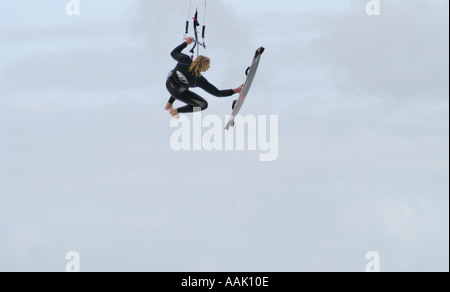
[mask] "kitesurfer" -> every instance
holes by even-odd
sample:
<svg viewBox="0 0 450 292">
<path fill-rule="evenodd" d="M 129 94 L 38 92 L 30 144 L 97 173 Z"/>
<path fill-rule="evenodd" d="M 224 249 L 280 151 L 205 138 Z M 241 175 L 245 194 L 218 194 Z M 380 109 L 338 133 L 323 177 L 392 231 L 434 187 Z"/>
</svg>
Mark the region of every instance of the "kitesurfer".
<svg viewBox="0 0 450 292">
<path fill-rule="evenodd" d="M 193 113 L 195 108 L 200 108 L 203 112 L 208 106 L 208 102 L 203 98 L 197 94 L 189 90 L 189 88 L 196 87 L 201 88 L 210 94 L 219 97 L 227 97 L 242 91 L 242 86 L 235 89 L 219 90 L 200 74 L 207 71 L 210 67 L 210 59 L 204 56 L 199 56 L 193 61 L 188 55 L 181 53 L 186 47 L 194 42 L 194 38 L 188 37 L 185 42 L 184 42 L 172 51 L 171 55 L 178 63 L 174 69 L 170 73 L 167 79 L 166 86 L 171 96 L 165 108 L 170 113 L 173 118 L 178 119 L 179 117 L 179 113 Z M 187 104 L 179 108 L 173 108 L 173 104 L 176 100 L 177 100 Z"/>
</svg>

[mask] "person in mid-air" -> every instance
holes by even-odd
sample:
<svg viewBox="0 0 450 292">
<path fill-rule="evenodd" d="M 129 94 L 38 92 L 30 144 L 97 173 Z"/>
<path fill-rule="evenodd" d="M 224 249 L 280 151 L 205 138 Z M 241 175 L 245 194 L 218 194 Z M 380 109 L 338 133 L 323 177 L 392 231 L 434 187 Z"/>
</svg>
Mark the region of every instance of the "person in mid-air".
<svg viewBox="0 0 450 292">
<path fill-rule="evenodd" d="M 199 108 L 203 111 L 209 106 L 206 100 L 197 94 L 188 89 L 192 87 L 199 87 L 212 95 L 219 97 L 227 97 L 242 91 L 242 86 L 235 89 L 219 90 L 200 74 L 207 71 L 210 67 L 210 59 L 204 56 L 198 56 L 194 61 L 187 55 L 181 52 L 190 44 L 194 43 L 194 38 L 190 37 L 180 45 L 172 51 L 171 55 L 178 63 L 174 69 L 170 73 L 167 79 L 166 86 L 171 96 L 165 108 L 170 113 L 173 118 L 178 119 L 179 117 L 179 113 L 189 113 L 194 112 L 195 108 Z M 173 104 L 176 100 L 186 103 L 186 105 L 177 109 L 173 108 Z"/>
</svg>

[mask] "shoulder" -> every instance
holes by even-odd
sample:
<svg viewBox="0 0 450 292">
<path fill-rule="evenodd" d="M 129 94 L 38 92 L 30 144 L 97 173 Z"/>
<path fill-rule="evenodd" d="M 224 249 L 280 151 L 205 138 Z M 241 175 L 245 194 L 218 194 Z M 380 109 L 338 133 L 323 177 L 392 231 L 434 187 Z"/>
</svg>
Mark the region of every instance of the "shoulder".
<svg viewBox="0 0 450 292">
<path fill-rule="evenodd" d="M 208 80 L 203 76 L 202 75 L 199 77 L 197 77 L 198 83 L 201 84 L 209 84 Z"/>
<path fill-rule="evenodd" d="M 188 66 L 190 67 L 192 63 L 192 59 L 187 55 L 183 54 L 179 61 L 179 63 L 183 65 Z"/>
</svg>

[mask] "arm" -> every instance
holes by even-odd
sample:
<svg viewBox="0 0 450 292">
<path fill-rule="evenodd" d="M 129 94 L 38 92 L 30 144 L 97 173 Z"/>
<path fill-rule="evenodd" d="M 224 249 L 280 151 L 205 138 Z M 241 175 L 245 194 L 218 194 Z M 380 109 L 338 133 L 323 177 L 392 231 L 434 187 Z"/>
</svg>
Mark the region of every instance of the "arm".
<svg viewBox="0 0 450 292">
<path fill-rule="evenodd" d="M 190 44 L 195 40 L 191 37 L 187 37 L 185 42 L 180 45 L 174 49 L 171 53 L 171 55 L 175 60 L 179 62 L 182 61 L 186 61 L 186 59 L 187 57 L 190 61 L 190 57 L 185 54 L 182 53 L 183 50 Z"/>
<path fill-rule="evenodd" d="M 182 53 L 183 50 L 187 47 L 187 43 L 185 42 L 183 43 L 177 47 L 171 52 L 171 56 L 177 61 L 179 62 L 185 59 L 185 58 L 189 58 L 190 59 L 188 55 Z"/>
<path fill-rule="evenodd" d="M 206 80 L 206 78 L 202 77 L 198 80 L 198 86 L 210 94 L 215 96 L 218 97 L 227 97 L 237 93 L 236 90 L 229 89 L 227 90 L 219 90 L 213 85 Z"/>
</svg>

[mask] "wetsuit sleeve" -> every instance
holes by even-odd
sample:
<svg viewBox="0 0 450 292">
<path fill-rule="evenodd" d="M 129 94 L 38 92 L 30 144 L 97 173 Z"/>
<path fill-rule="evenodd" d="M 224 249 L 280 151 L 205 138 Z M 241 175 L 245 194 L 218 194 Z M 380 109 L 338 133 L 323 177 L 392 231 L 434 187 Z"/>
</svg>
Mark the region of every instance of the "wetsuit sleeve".
<svg viewBox="0 0 450 292">
<path fill-rule="evenodd" d="M 187 55 L 182 53 L 183 50 L 188 46 L 186 42 L 183 42 L 183 43 L 174 49 L 171 53 L 171 55 L 176 61 L 181 62 L 191 61 L 190 57 Z"/>
<path fill-rule="evenodd" d="M 208 82 L 206 78 L 202 77 L 201 77 L 198 82 L 198 86 L 210 94 L 215 96 L 218 97 L 226 97 L 230 96 L 234 94 L 234 92 L 232 89 L 224 90 L 218 90 L 215 86 Z"/>
</svg>

